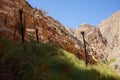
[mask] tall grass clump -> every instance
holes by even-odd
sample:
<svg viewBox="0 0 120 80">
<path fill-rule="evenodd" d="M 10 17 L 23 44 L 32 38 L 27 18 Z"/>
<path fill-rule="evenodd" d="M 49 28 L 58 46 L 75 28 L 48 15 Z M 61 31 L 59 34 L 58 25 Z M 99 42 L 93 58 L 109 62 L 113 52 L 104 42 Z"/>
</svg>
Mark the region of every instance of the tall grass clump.
<svg viewBox="0 0 120 80">
<path fill-rule="evenodd" d="M 17 43 L 10 42 L 10 41 L 5 39 L 1 39 L 2 46 L 3 44 L 5 48 L 8 48 L 6 52 L 2 51 L 4 52 L 4 56 L 3 54 L 1 58 L 1 63 L 2 63 L 8 67 L 13 70 L 14 73 L 18 73 L 16 74 L 19 75 L 22 80 L 28 80 L 26 79 L 33 80 L 38 80 L 40 79 L 42 74 L 44 73 L 44 69 L 43 68 L 47 69 L 47 66 L 48 68 L 50 64 L 48 64 L 47 59 L 52 56 L 57 55 L 61 55 L 61 53 L 59 49 L 58 50 L 59 46 L 53 43 L 40 43 L 40 44 L 36 42 L 33 40 L 29 41 L 31 42 L 27 44 Z"/>
<path fill-rule="evenodd" d="M 17 75 L 20 80 L 120 80 L 119 76 L 117 76 L 116 72 L 115 72 L 110 68 L 106 65 L 104 64 L 92 65 L 88 65 L 86 68 L 84 61 L 80 60 L 75 56 L 72 54 L 60 48 L 57 44 L 49 42 L 50 43 L 40 43 L 36 42 L 33 40 L 29 41 L 31 42 L 27 44 L 14 43 L 6 40 L 0 40 L 0 44 L 1 42 L 7 50 L 8 51 L 4 51 L 4 55 L 2 55 L 1 60 L 0 62 L 11 69 L 12 69 L 13 73 Z M 10 43 L 8 48 L 8 44 L 5 43 L 11 42 Z"/>
</svg>

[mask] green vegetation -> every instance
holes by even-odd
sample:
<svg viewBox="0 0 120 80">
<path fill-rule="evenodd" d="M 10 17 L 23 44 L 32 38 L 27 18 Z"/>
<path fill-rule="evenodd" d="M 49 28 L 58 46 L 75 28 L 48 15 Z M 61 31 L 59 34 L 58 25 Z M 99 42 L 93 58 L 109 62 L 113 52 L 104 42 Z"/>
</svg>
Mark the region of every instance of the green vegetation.
<svg viewBox="0 0 120 80">
<path fill-rule="evenodd" d="M 115 61 L 117 60 L 114 58 L 112 58 L 108 60 L 103 60 L 102 63 L 108 65 L 109 65 Z"/>
<path fill-rule="evenodd" d="M 112 59 L 108 60 L 108 65 L 117 60 L 114 58 L 110 58 Z"/>
<path fill-rule="evenodd" d="M 80 60 L 77 58 L 72 54 L 62 49 L 57 45 L 53 43 L 38 43 L 33 40 L 29 41 L 31 42 L 27 44 L 14 43 L 8 40 L 4 39 L 0 39 L 0 63 L 1 63 L 7 67 L 9 67 L 13 72 L 15 74 L 21 79 L 19 80 L 120 80 L 120 77 L 110 68 L 106 65 L 101 63 L 102 64 L 94 65 L 88 65 L 88 67 L 86 67 L 84 61 Z"/>
</svg>

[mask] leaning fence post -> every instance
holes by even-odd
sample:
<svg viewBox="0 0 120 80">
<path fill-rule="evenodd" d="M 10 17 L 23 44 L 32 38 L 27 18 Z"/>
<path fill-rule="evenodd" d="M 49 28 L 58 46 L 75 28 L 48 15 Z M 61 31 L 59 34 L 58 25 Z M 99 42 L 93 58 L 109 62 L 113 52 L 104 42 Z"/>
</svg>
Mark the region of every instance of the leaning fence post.
<svg viewBox="0 0 120 80">
<path fill-rule="evenodd" d="M 81 33 L 83 38 L 84 48 L 85 54 L 86 66 L 88 65 L 88 56 L 87 52 L 85 39 L 84 36 L 85 32 L 83 30 Z"/>
<path fill-rule="evenodd" d="M 36 39 L 39 44 L 39 36 L 38 33 L 39 35 L 38 31 L 38 27 L 35 25 L 37 24 L 35 18 L 34 20 L 34 24 L 36 35 Z"/>
<path fill-rule="evenodd" d="M 23 9 L 19 9 L 20 21 L 21 33 L 22 39 L 22 43 L 24 43 L 24 28 L 22 23 L 22 19 Z"/>
<path fill-rule="evenodd" d="M 39 42 L 38 30 L 36 27 L 36 34 L 37 42 Z"/>
</svg>

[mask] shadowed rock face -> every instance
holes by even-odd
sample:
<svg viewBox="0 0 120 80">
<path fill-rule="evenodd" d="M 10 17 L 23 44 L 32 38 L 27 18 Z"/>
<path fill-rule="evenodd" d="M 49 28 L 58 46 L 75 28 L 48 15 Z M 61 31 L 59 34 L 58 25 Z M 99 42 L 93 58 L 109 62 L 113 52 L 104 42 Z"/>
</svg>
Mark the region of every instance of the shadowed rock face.
<svg viewBox="0 0 120 80">
<path fill-rule="evenodd" d="M 84 51 L 82 47 L 81 41 L 80 41 L 73 36 L 74 35 L 69 34 L 69 33 L 63 25 L 58 21 L 49 16 L 45 15 L 45 12 L 42 11 L 37 9 L 32 8 L 25 0 L 0 0 L 0 36 L 2 37 L 6 37 L 12 40 L 21 42 L 21 35 L 19 34 L 20 32 L 20 22 L 19 18 L 20 18 L 18 10 L 22 8 L 23 10 L 23 16 L 22 14 L 23 21 L 22 21 L 25 28 L 26 29 L 25 34 L 25 41 L 28 42 L 29 42 L 30 35 L 32 34 L 36 41 L 35 30 L 36 29 L 38 29 L 39 41 L 45 43 L 50 41 L 58 43 L 61 47 L 70 52 L 74 53 L 77 57 L 81 59 L 85 59 L 84 55 Z M 92 63 L 93 61 L 91 57 L 89 57 L 89 62 Z"/>
</svg>

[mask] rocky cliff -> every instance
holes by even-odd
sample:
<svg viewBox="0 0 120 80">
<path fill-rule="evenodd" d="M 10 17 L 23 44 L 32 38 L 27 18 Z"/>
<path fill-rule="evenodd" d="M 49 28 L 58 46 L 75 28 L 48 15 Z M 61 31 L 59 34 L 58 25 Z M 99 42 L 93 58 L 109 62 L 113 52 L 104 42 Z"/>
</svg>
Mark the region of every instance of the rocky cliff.
<svg viewBox="0 0 120 80">
<path fill-rule="evenodd" d="M 25 31 L 25 42 L 29 42 L 31 36 L 36 40 L 35 32 L 37 28 L 38 31 L 39 41 L 44 43 L 52 41 L 53 42 L 58 43 L 61 47 L 70 52 L 74 53 L 78 58 L 83 59 L 85 60 L 84 49 L 83 51 L 83 46 L 80 40 L 76 39 L 73 35 L 69 34 L 69 33 L 63 25 L 58 21 L 54 19 L 50 16 L 45 15 L 45 14 L 46 13 L 41 10 L 32 8 L 25 0 L 0 0 L 0 37 L 5 37 L 14 41 L 16 41 L 21 42 L 20 27 L 20 17 L 19 10 L 22 9 L 23 9 L 22 21 Z M 92 57 L 89 56 L 89 62 L 91 63 L 93 62 Z"/>
<path fill-rule="evenodd" d="M 83 43 L 82 40 L 81 31 L 84 31 L 85 33 L 85 38 L 87 45 L 87 50 L 89 55 L 92 55 L 92 57 L 102 62 L 104 61 L 111 62 L 111 60 L 115 60 L 110 64 L 114 70 L 115 66 L 117 68 L 117 72 L 120 73 L 120 57 L 119 59 L 120 55 L 120 31 L 119 33 L 120 29 L 120 11 L 119 11 L 115 13 L 107 19 L 101 22 L 98 26 L 98 27 L 87 24 L 83 24 L 78 27 L 78 28 L 74 30 L 70 28 L 66 28 L 70 34 L 72 34 L 74 36 Z"/>
<path fill-rule="evenodd" d="M 120 11 L 117 12 L 112 15 L 112 16 L 105 20 L 100 23 L 99 27 L 101 32 L 106 39 L 107 39 L 109 47 L 114 48 L 115 47 L 119 47 L 120 45 L 120 36 L 119 32 L 120 28 Z"/>
<path fill-rule="evenodd" d="M 28 43 L 31 37 L 30 38 L 31 34 L 36 41 L 35 30 L 38 29 L 39 41 L 45 43 L 45 42 L 49 42 L 51 41 L 57 43 L 63 48 L 68 51 L 73 53 L 79 58 L 85 59 L 84 51 L 83 46 L 83 42 L 82 38 L 81 31 L 84 31 L 85 33 L 85 38 L 87 45 L 87 51 L 90 56 L 89 57 L 90 62 L 94 61 L 92 59 L 96 60 L 97 61 L 107 60 L 108 59 L 115 58 L 116 60 L 112 65 L 112 66 L 117 65 L 119 65 L 120 60 L 119 59 L 120 55 L 119 51 L 120 47 L 120 32 L 119 34 L 120 26 L 120 11 L 114 14 L 109 18 L 105 20 L 97 27 L 87 24 L 81 24 L 77 29 L 65 28 L 59 21 L 52 18 L 51 16 L 45 15 L 45 12 L 41 10 L 37 9 L 35 9 L 24 0 L 0 0 L 0 37 L 5 37 L 11 39 L 11 40 L 21 42 L 20 27 L 20 20 L 19 9 L 23 9 L 23 16 L 22 14 L 23 20 L 23 25 L 25 28 L 25 41 Z"/>
<path fill-rule="evenodd" d="M 107 41 L 102 35 L 99 29 L 99 28 L 96 27 L 85 23 L 86 24 L 81 24 L 78 28 L 74 30 L 67 28 L 68 31 L 73 34 L 76 38 L 82 42 L 83 45 L 83 41 L 81 33 L 83 30 L 85 33 L 85 38 L 87 45 L 88 54 L 91 55 L 92 55 L 92 57 L 97 59 L 100 60 L 104 59 L 105 57 L 104 53 L 105 55 L 106 53 L 106 49 Z"/>
<path fill-rule="evenodd" d="M 109 54 L 108 57 L 109 59 L 113 58 L 117 59 L 111 64 L 110 64 L 112 67 L 119 66 L 118 68 L 119 68 L 118 72 L 119 70 L 119 74 L 120 72 L 120 11 L 119 11 L 115 13 L 107 19 L 101 22 L 98 28 L 99 28 L 104 38 L 106 38 L 107 42 L 107 53 Z"/>
</svg>

